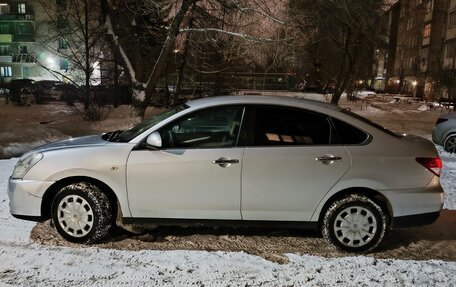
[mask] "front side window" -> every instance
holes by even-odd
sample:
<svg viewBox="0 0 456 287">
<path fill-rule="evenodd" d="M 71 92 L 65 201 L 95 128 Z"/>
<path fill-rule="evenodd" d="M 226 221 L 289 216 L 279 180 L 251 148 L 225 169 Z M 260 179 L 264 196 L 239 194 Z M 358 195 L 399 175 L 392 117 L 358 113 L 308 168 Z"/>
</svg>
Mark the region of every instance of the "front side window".
<svg viewBox="0 0 456 287">
<path fill-rule="evenodd" d="M 278 107 L 266 107 L 257 107 L 255 110 L 255 119 L 253 139 L 253 145 L 258 146 L 293 145 L 325 145 L 330 144 L 333 140 L 331 126 L 327 116 L 322 114 L 304 110 Z"/>
<path fill-rule="evenodd" d="M 232 147 L 236 146 L 242 118 L 244 108 L 240 106 L 225 106 L 223 107 L 210 108 L 198 111 L 182 117 L 161 129 L 160 132 L 162 139 L 163 148 L 215 148 Z"/>
</svg>

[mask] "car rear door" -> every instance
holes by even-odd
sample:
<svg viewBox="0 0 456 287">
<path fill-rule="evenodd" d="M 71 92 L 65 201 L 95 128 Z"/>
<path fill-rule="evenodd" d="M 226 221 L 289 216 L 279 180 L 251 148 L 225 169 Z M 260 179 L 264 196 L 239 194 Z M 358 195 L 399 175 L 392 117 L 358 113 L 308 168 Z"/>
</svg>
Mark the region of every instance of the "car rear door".
<svg viewBox="0 0 456 287">
<path fill-rule="evenodd" d="M 351 159 L 349 154 L 343 145 L 336 144 L 334 130 L 328 117 L 323 114 L 301 109 L 275 106 L 258 106 L 249 108 L 249 122 L 247 144 L 244 154 L 242 176 L 242 200 L 241 211 L 243 220 L 303 221 L 309 221 L 320 200 L 347 171 L 350 167 Z"/>
</svg>

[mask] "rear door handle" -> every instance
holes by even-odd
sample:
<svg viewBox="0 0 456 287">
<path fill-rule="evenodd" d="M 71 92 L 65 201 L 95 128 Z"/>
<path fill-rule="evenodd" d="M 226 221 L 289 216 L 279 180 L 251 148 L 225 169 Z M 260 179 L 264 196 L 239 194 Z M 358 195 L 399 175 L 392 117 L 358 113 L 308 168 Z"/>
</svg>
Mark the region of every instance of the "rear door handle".
<svg viewBox="0 0 456 287">
<path fill-rule="evenodd" d="M 238 164 L 239 162 L 239 160 L 237 159 L 231 159 L 226 157 L 222 157 L 220 158 L 211 162 L 214 164 L 216 164 L 220 166 L 221 167 L 228 167 L 232 164 Z"/>
<path fill-rule="evenodd" d="M 342 157 L 336 156 L 335 156 L 328 154 L 329 155 L 324 155 L 316 158 L 316 160 L 322 162 L 323 164 L 328 165 L 332 164 L 336 161 L 338 161 L 342 160 Z"/>
</svg>

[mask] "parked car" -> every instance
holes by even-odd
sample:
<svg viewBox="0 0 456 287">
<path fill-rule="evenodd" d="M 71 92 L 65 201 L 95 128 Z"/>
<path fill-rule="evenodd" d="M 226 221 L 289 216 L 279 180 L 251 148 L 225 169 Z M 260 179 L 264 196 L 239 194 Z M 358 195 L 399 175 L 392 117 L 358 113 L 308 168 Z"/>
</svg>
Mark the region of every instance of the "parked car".
<svg viewBox="0 0 456 287">
<path fill-rule="evenodd" d="M 50 92 L 51 98 L 56 99 L 54 100 L 64 101 L 70 103 L 71 103 L 77 100 L 80 100 L 80 91 L 78 87 L 72 84 L 59 82 L 53 86 Z"/>
<path fill-rule="evenodd" d="M 40 81 L 36 81 L 33 86 L 34 88 L 34 92 L 36 95 L 37 99 L 39 99 L 39 101 L 44 102 L 51 100 L 59 100 L 58 98 L 54 98 L 52 95 L 52 90 L 55 85 L 61 84 L 61 82 L 60 81 L 46 80 L 42 80 Z"/>
<path fill-rule="evenodd" d="M 85 243 L 97 242 L 108 234 L 119 217 L 123 224 L 181 224 L 198 223 L 222 225 L 253 225 L 273 227 L 292 227 L 320 229 L 327 240 L 341 250 L 356 252 L 368 252 L 380 244 L 387 229 L 433 223 L 439 215 L 443 204 L 443 191 L 439 183 L 442 164 L 434 146 L 429 140 L 409 135 L 398 135 L 346 110 L 323 102 L 284 97 L 248 96 L 229 96 L 193 100 L 149 119 L 127 130 L 72 139 L 49 144 L 30 151 L 20 158 L 9 181 L 10 212 L 17 218 L 40 221 L 52 218 L 56 230 L 69 241 Z"/>
<path fill-rule="evenodd" d="M 435 127 L 433 129 L 432 138 L 434 143 L 442 146 L 447 152 L 456 153 L 456 111 L 451 113 L 443 114 L 437 119 Z"/>
<path fill-rule="evenodd" d="M 8 91 L 7 102 L 12 102 L 18 105 L 28 105 L 33 104 L 35 100 L 32 92 L 32 88 L 35 81 L 31 79 L 15 79 L 10 82 L 5 84 L 4 84 L 3 88 Z"/>
</svg>

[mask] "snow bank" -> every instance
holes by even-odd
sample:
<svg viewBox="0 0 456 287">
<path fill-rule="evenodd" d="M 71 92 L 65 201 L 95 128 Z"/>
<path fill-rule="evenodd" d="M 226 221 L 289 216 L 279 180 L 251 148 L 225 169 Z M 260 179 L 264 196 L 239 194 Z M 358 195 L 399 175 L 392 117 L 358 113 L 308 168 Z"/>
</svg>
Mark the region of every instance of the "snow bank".
<svg viewBox="0 0 456 287">
<path fill-rule="evenodd" d="M 428 105 L 424 104 L 422 105 L 416 110 L 421 111 L 426 111 L 430 109 Z"/>
<path fill-rule="evenodd" d="M 2 128 L 0 132 L 0 157 L 7 157 L 19 155 L 30 149 L 44 144 L 48 142 L 55 141 L 69 137 L 56 130 L 48 127 L 37 122 L 32 122 L 12 121 L 10 122 L 2 123 Z"/>
<path fill-rule="evenodd" d="M 456 210 L 456 154 L 451 154 L 447 152 L 440 146 L 436 146 L 443 163 L 443 167 L 442 174 L 440 178 L 440 181 L 445 193 L 444 194 L 444 208 L 452 210 Z"/>
</svg>

